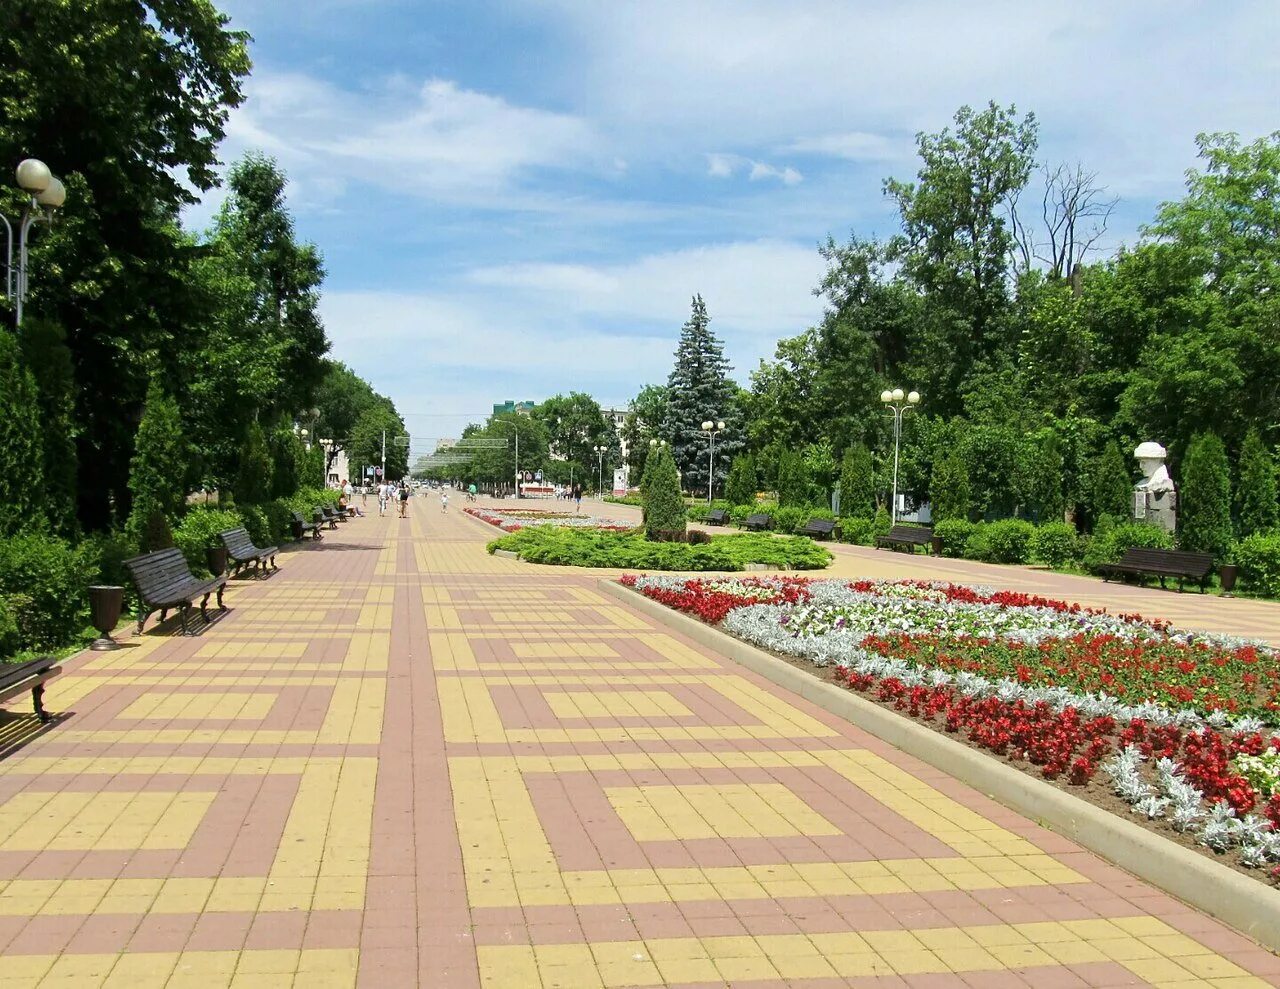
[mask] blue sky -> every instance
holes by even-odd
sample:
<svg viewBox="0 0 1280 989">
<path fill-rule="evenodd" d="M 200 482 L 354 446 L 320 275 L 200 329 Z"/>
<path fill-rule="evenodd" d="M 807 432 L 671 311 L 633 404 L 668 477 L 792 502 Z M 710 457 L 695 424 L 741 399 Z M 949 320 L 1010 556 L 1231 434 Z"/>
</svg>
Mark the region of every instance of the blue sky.
<svg viewBox="0 0 1280 989">
<path fill-rule="evenodd" d="M 692 292 L 701 292 L 741 381 L 781 336 L 798 333 L 819 318 L 817 243 L 828 235 L 893 233 L 895 218 L 881 196 L 882 178 L 914 176 L 913 134 L 941 128 L 962 103 L 1011 102 L 1041 118 L 1041 158 L 1084 162 L 1121 200 L 1108 241 L 1130 241 L 1159 201 L 1179 195 L 1198 130 L 1235 130 L 1252 138 L 1279 126 L 1280 66 L 1273 43 L 1280 20 L 1273 1 L 1042 4 L 972 0 L 968 3 L 808 0 L 221 0 L 220 6 L 255 38 L 247 102 L 232 117 L 224 160 L 253 148 L 275 155 L 291 177 L 290 199 L 300 234 L 320 245 L 329 271 L 322 308 L 335 355 L 396 400 L 421 450 L 500 402 L 584 389 L 605 403 L 624 403 L 646 382 L 664 380 Z M 187 218 L 201 227 L 216 206 L 216 194 Z"/>
</svg>

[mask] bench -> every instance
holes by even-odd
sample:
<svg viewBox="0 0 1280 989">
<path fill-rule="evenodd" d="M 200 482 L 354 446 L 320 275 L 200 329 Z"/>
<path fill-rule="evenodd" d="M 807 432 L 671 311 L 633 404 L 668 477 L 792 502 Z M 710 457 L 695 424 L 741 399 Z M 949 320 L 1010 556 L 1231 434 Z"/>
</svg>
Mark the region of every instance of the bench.
<svg viewBox="0 0 1280 989">
<path fill-rule="evenodd" d="M 1157 576 L 1163 589 L 1166 577 L 1177 577 L 1178 588 L 1181 592 L 1186 579 L 1197 580 L 1203 593 L 1213 569 L 1214 559 L 1213 554 L 1152 548 L 1132 547 L 1126 550 L 1120 561 L 1099 568 L 1106 581 L 1113 576 Z"/>
<path fill-rule="evenodd" d="M 325 521 L 331 524 L 331 528 L 336 528 L 338 522 L 346 522 L 346 513 L 327 506 L 321 506 L 319 509 Z"/>
<path fill-rule="evenodd" d="M 742 523 L 744 529 L 752 531 L 764 531 L 768 529 L 772 520 L 770 515 L 766 513 L 749 515 Z"/>
<path fill-rule="evenodd" d="M 314 522 L 309 522 L 305 520 L 301 513 L 294 511 L 292 515 L 291 525 L 294 538 L 300 540 L 304 538 L 307 533 L 311 534 L 314 540 L 318 540 L 322 538 L 319 525 Z"/>
<path fill-rule="evenodd" d="M 48 723 L 52 717 L 44 710 L 42 702 L 46 681 L 63 672 L 54 657 L 43 657 L 20 664 L 0 666 L 0 703 L 8 700 L 30 690 L 35 713 L 42 723 Z"/>
<path fill-rule="evenodd" d="M 817 539 L 831 539 L 835 530 L 835 521 L 814 518 L 810 520 L 797 530 L 798 534 L 808 536 Z"/>
<path fill-rule="evenodd" d="M 278 570 L 275 560 L 278 548 L 274 546 L 263 548 L 259 548 L 254 545 L 246 529 L 241 527 L 219 532 L 219 538 L 226 549 L 233 566 L 232 577 L 249 564 L 254 564 L 256 576 L 261 576 L 266 566 Z"/>
<path fill-rule="evenodd" d="M 875 544 L 876 548 L 888 547 L 893 549 L 904 548 L 909 552 L 914 552 L 914 547 L 919 545 L 930 546 L 933 536 L 932 529 L 921 526 L 894 525 L 889 533 L 876 537 Z"/>
<path fill-rule="evenodd" d="M 222 610 L 226 610 L 222 598 L 227 579 L 226 575 L 206 580 L 196 578 L 191 572 L 181 550 L 170 548 L 124 560 L 138 594 L 139 602 L 138 634 L 142 633 L 146 618 L 158 609 L 162 623 L 170 609 L 179 609 L 183 634 L 188 634 L 187 616 L 195 598 L 201 597 L 200 610 L 203 618 L 208 622 L 207 605 L 209 597 L 216 592 L 217 604 Z"/>
<path fill-rule="evenodd" d="M 313 520 L 318 526 L 322 527 L 327 523 L 330 529 L 336 529 L 338 519 L 320 507 L 314 508 Z"/>
<path fill-rule="evenodd" d="M 719 526 L 727 525 L 731 519 L 728 511 L 724 509 L 713 509 L 708 512 L 706 519 L 707 524 Z"/>
</svg>

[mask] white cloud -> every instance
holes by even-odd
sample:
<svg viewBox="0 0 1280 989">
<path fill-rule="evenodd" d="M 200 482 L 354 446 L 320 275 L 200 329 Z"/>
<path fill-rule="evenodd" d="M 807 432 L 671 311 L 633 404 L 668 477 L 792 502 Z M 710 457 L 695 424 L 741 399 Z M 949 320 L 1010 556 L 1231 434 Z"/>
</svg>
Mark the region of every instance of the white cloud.
<svg viewBox="0 0 1280 989">
<path fill-rule="evenodd" d="M 814 136 L 793 141 L 784 149 L 789 152 L 830 156 L 853 161 L 866 161 L 877 162 L 893 160 L 911 152 L 911 146 L 906 142 L 893 142 L 883 135 L 857 131 L 848 131 Z"/>
<path fill-rule="evenodd" d="M 779 167 L 739 155 L 722 153 L 706 154 L 708 165 L 708 176 L 719 178 L 728 178 L 744 170 L 751 181 L 757 181 L 763 179 L 777 179 L 787 186 L 796 185 L 803 180 L 802 174 L 790 165 Z"/>
</svg>

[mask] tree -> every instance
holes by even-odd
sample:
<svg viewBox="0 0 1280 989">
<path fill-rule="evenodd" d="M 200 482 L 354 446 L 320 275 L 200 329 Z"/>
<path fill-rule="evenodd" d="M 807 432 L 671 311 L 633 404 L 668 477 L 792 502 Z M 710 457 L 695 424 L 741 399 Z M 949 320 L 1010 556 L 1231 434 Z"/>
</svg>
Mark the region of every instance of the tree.
<svg viewBox="0 0 1280 989">
<path fill-rule="evenodd" d="M 1043 263 L 1049 280 L 1070 279 L 1076 268 L 1097 246 L 1099 240 L 1105 235 L 1110 217 L 1118 202 L 1118 197 L 1107 196 L 1105 187 L 1098 185 L 1097 173 L 1086 171 L 1081 163 L 1069 164 L 1064 162 L 1053 167 L 1042 165 L 1043 193 L 1040 210 L 1044 240 L 1038 238 L 1034 227 L 1028 225 L 1019 214 L 1016 192 L 1009 213 L 1017 244 L 1017 267 L 1024 276 L 1031 271 L 1034 262 Z"/>
<path fill-rule="evenodd" d="M 7 535 L 23 529 L 39 527 L 45 518 L 41 486 L 42 455 L 38 392 L 35 380 L 22 362 L 17 341 L 9 331 L 0 328 L 0 503 L 7 507 L 0 515 L 0 535 Z"/>
<path fill-rule="evenodd" d="M 810 481 L 802 452 L 790 449 L 784 449 L 778 459 L 776 490 L 779 505 L 783 507 L 803 507 L 811 504 Z"/>
<path fill-rule="evenodd" d="M 301 439 L 293 428 L 283 425 L 272 431 L 268 443 L 271 465 L 271 498 L 286 498 L 292 495 L 302 486 L 306 485 L 307 451 Z"/>
<path fill-rule="evenodd" d="M 872 455 L 865 445 L 858 443 L 849 447 L 845 452 L 842 463 L 840 478 L 841 491 L 840 514 L 847 518 L 873 518 L 876 504 L 876 488 Z"/>
<path fill-rule="evenodd" d="M 1182 465 L 1178 504 L 1179 546 L 1184 550 L 1212 553 L 1219 558 L 1229 551 L 1232 541 L 1230 473 L 1224 444 L 1215 434 L 1205 432 L 1196 435 L 1188 448 Z"/>
<path fill-rule="evenodd" d="M 127 529 L 144 551 L 162 547 L 163 540 L 155 534 L 164 529 L 160 524 L 177 518 L 185 506 L 189 450 L 177 404 L 164 390 L 157 380 L 149 388 L 143 415 L 138 427 L 135 450 L 131 463 L 129 486 L 133 501 Z"/>
<path fill-rule="evenodd" d="M 1018 447 L 1016 462 L 1016 486 L 1018 499 L 1023 511 L 1039 522 L 1062 521 L 1065 502 L 1063 490 L 1064 465 L 1061 445 L 1055 432 L 1049 428 L 1042 428 L 1035 433 L 1025 436 Z"/>
<path fill-rule="evenodd" d="M 675 531 L 684 532 L 686 528 L 686 511 L 681 492 L 674 459 L 669 446 L 660 446 L 650 454 L 650 465 L 645 477 L 643 496 L 646 536 L 651 539 L 657 538 L 659 533 Z"/>
<path fill-rule="evenodd" d="M 758 486 L 754 459 L 750 454 L 744 452 L 735 457 L 731 465 L 725 487 L 725 497 L 732 505 L 755 505 Z"/>
<path fill-rule="evenodd" d="M 801 445 L 816 438 L 820 416 L 814 402 L 814 392 L 820 364 L 817 354 L 817 332 L 809 330 L 799 336 L 778 341 L 773 362 L 761 360 L 757 369 L 751 373 L 752 388 L 748 402 L 749 441 L 757 448 L 776 442 Z"/>
<path fill-rule="evenodd" d="M 837 476 L 839 467 L 830 444 L 826 440 L 816 443 L 811 443 L 804 448 L 802 455 L 805 471 L 810 487 L 808 502 L 829 507 L 830 493 Z"/>
<path fill-rule="evenodd" d="M 691 316 L 682 329 L 673 369 L 668 381 L 668 407 L 663 432 L 671 444 L 673 456 L 684 484 L 691 489 L 708 486 L 707 437 L 700 432 L 702 422 L 724 420 L 727 428 L 717 438 L 717 484 L 723 478 L 726 466 L 741 447 L 740 426 L 735 420 L 736 388 L 727 376 L 729 365 L 723 354 L 722 344 L 709 329 L 710 319 L 701 295 L 693 297 Z"/>
<path fill-rule="evenodd" d="M 584 482 L 597 476 L 599 460 L 593 448 L 599 446 L 606 446 L 605 467 L 620 460 L 621 447 L 616 430 L 599 405 L 591 396 L 580 392 L 572 392 L 568 395 L 555 395 L 541 403 L 534 409 L 532 418 L 543 425 L 549 442 L 548 455 L 576 466 L 578 479 Z"/>
<path fill-rule="evenodd" d="M 1104 447 L 1093 474 L 1089 505 L 1094 523 L 1105 515 L 1118 519 L 1127 519 L 1132 515 L 1133 495 L 1133 483 L 1129 465 L 1118 442 L 1112 440 Z"/>
<path fill-rule="evenodd" d="M 403 422 L 390 399 L 375 395 L 375 400 L 360 414 L 351 431 L 351 444 L 348 452 L 352 462 L 377 466 L 382 464 L 385 437 L 386 480 L 399 480 L 408 474 L 408 434 Z M 330 467 L 326 463 L 326 475 Z"/>
<path fill-rule="evenodd" d="M 1247 434 L 1240 453 L 1239 482 L 1237 488 L 1240 536 L 1245 537 L 1254 533 L 1267 531 L 1280 524 L 1280 507 L 1277 503 L 1277 484 L 1275 460 L 1264 444 L 1258 431 L 1252 428 Z"/>
<path fill-rule="evenodd" d="M 314 421 L 303 421 L 303 425 L 313 429 L 312 442 L 324 437 L 332 441 L 323 473 L 327 474 L 330 464 L 340 451 L 349 451 L 356 424 L 362 413 L 375 404 L 377 396 L 370 384 L 341 362 L 325 360 L 321 379 L 316 392 Z M 369 464 L 380 463 L 380 459 L 362 461 Z"/>
<path fill-rule="evenodd" d="M 41 447 L 39 491 L 44 512 L 54 532 L 68 537 L 77 534 L 77 466 L 75 440 L 75 383 L 71 352 L 66 343 L 66 333 L 60 325 L 48 320 L 33 318 L 24 321 L 19 338 L 23 362 L 31 374 L 36 387 L 39 427 L 36 432 Z"/>
<path fill-rule="evenodd" d="M 273 484 L 273 463 L 263 430 L 257 422 L 252 422 L 247 429 L 240 451 L 234 489 L 237 502 L 245 504 L 256 504 L 269 500 Z"/>
<path fill-rule="evenodd" d="M 963 456 L 957 450 L 951 450 L 936 458 L 930 484 L 930 500 L 932 517 L 935 522 L 948 519 L 967 520 L 972 506 L 969 480 Z"/>
<path fill-rule="evenodd" d="M 224 136 L 229 110 L 242 102 L 241 82 L 249 72 L 248 34 L 228 29 L 228 19 L 207 0 L 89 0 L 49 3 L 38 0 L 8 0 L 0 6 L 0 161 L 15 162 L 35 151 L 65 180 L 70 204 L 57 225 L 34 239 L 31 263 L 42 275 L 34 281 L 26 312 L 51 318 L 66 328 L 76 377 L 76 432 L 81 521 L 93 529 L 109 525 L 113 503 L 128 504 L 127 480 L 136 424 L 153 371 L 160 370 L 177 391 L 177 358 L 202 310 L 190 277 L 194 244 L 178 230 L 178 209 L 216 185 L 217 148 Z M 18 203 L 18 192 L 7 184 L 0 205 L 6 213 Z"/>
</svg>

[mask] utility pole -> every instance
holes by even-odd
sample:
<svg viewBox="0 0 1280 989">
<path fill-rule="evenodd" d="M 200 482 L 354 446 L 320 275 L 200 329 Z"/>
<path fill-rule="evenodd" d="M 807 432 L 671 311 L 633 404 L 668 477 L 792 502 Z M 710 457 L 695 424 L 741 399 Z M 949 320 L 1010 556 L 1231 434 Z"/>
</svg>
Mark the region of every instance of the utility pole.
<svg viewBox="0 0 1280 989">
<path fill-rule="evenodd" d="M 381 463 L 381 482 L 385 483 L 387 479 L 386 476 L 386 432 L 385 428 L 382 432 Z"/>
<path fill-rule="evenodd" d="M 521 498 L 519 460 L 519 434 L 518 423 L 513 421 L 513 426 L 515 434 L 515 469 L 516 499 Z"/>
</svg>

